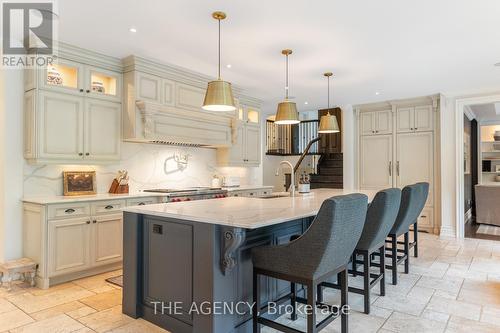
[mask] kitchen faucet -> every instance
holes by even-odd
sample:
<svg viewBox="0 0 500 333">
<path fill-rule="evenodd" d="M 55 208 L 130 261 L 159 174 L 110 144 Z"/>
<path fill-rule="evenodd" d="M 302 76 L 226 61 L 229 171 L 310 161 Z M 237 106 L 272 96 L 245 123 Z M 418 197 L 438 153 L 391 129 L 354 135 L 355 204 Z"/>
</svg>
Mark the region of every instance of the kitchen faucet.
<svg viewBox="0 0 500 333">
<path fill-rule="evenodd" d="M 295 173 L 293 165 L 288 161 L 285 160 L 280 162 L 280 168 L 282 164 L 286 164 L 290 167 L 291 171 L 291 180 L 290 191 L 292 198 L 295 194 Z M 276 171 L 277 176 L 279 173 L 279 167 Z"/>
</svg>

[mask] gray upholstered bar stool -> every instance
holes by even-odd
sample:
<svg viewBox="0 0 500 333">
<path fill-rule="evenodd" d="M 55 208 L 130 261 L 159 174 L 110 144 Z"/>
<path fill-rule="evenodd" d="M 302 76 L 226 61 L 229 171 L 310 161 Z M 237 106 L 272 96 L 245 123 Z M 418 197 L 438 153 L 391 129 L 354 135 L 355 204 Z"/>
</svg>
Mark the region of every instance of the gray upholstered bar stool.
<svg viewBox="0 0 500 333">
<path fill-rule="evenodd" d="M 429 183 L 422 182 L 416 184 L 405 186 L 402 191 L 401 203 L 397 218 L 394 226 L 391 230 L 387 240 L 385 242 L 390 244 L 390 248 L 386 247 L 386 257 L 391 258 L 391 265 L 386 265 L 386 268 L 392 269 L 392 284 L 397 284 L 397 265 L 404 261 L 405 265 L 405 273 L 409 273 L 409 252 L 410 248 L 409 239 L 409 227 L 415 223 L 423 209 L 427 200 L 429 189 Z M 398 245 L 402 245 L 396 240 L 404 234 L 403 248 L 401 250 Z M 402 252 L 402 256 L 398 254 Z"/>
<path fill-rule="evenodd" d="M 297 329 L 281 324 L 266 317 L 267 306 L 262 307 L 260 296 L 260 275 L 293 282 L 292 292 L 284 300 L 290 299 L 291 303 L 294 308 L 298 302 L 307 304 L 310 309 L 316 309 L 317 305 L 330 310 L 330 314 L 317 325 L 315 311 L 307 311 L 307 333 L 317 333 L 340 315 L 343 333 L 348 332 L 348 313 L 339 311 L 343 306 L 348 304 L 347 297 L 347 267 L 351 255 L 360 239 L 366 216 L 368 197 L 362 193 L 333 197 L 324 201 L 317 215 L 308 230 L 299 238 L 287 244 L 261 247 L 253 249 L 253 294 L 254 298 L 253 317 L 253 333 L 260 332 L 260 326 L 265 325 L 284 332 L 301 333 Z M 331 278 L 337 274 L 341 287 L 341 305 L 334 311 L 335 307 L 317 302 L 316 297 L 316 289 L 319 284 Z M 299 298 L 295 292 L 295 282 L 304 285 L 307 290 L 307 299 Z"/>
<path fill-rule="evenodd" d="M 378 192 L 370 204 L 368 208 L 365 225 L 360 239 L 353 253 L 353 270 L 349 272 L 355 275 L 362 275 L 364 280 L 363 289 L 352 287 L 348 288 L 349 292 L 353 292 L 364 296 L 364 313 L 370 314 L 370 290 L 380 282 L 380 292 L 381 296 L 385 296 L 385 267 L 384 262 L 385 244 L 385 240 L 394 225 L 399 210 L 401 199 L 401 190 L 396 188 L 392 188 Z M 377 251 L 381 258 L 379 274 L 374 273 L 370 273 L 371 255 Z M 318 300 L 322 301 L 322 287 L 329 287 L 339 289 L 339 285 L 330 282 L 326 282 L 319 285 L 318 296 Z M 363 264 L 363 272 L 357 271 L 357 263 Z M 362 260 L 357 259 L 362 256 Z"/>
</svg>

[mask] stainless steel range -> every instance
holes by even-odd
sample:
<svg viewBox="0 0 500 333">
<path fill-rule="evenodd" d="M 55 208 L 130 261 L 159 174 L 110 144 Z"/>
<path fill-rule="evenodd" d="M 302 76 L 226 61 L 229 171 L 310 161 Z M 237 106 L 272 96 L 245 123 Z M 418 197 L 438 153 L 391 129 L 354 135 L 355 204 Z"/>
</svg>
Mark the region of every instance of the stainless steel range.
<svg viewBox="0 0 500 333">
<path fill-rule="evenodd" d="M 168 195 L 164 198 L 163 202 L 176 202 L 198 200 L 212 199 L 223 198 L 227 197 L 227 191 L 220 188 L 200 187 L 191 187 L 193 188 L 179 189 L 152 189 L 144 190 L 144 192 L 163 193 Z"/>
</svg>

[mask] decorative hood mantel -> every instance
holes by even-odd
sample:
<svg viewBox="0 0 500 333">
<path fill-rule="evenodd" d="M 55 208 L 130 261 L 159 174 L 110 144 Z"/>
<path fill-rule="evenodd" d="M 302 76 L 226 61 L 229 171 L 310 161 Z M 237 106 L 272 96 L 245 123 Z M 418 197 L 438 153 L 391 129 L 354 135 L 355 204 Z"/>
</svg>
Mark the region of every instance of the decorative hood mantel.
<svg viewBox="0 0 500 333">
<path fill-rule="evenodd" d="M 203 147 L 223 147 L 231 145 L 231 118 L 225 116 L 221 116 L 199 111 L 193 111 L 182 109 L 178 109 L 149 102 L 138 100 L 136 105 L 140 113 L 140 122 L 142 129 L 142 134 L 139 138 L 133 139 L 128 139 L 128 141 L 137 141 L 161 144 L 180 145 Z"/>
</svg>

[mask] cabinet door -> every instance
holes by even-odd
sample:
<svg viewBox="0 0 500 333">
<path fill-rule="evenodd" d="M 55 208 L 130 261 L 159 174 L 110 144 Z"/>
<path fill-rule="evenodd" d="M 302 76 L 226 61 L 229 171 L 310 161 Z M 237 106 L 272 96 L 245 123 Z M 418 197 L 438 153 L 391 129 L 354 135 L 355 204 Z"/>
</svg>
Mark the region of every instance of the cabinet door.
<svg viewBox="0 0 500 333">
<path fill-rule="evenodd" d="M 76 94 L 82 96 L 84 93 L 84 66 L 81 64 L 67 60 L 62 59 L 58 59 L 57 62 L 40 70 L 39 81 L 40 79 L 40 87 L 47 90 L 63 92 L 71 94 Z"/>
<path fill-rule="evenodd" d="M 121 74 L 112 71 L 101 69 L 96 67 L 86 66 L 85 75 L 85 89 L 86 95 L 91 97 L 98 98 L 120 101 L 121 99 L 122 82 L 122 78 Z"/>
<path fill-rule="evenodd" d="M 360 124 L 361 134 L 364 135 L 370 135 L 375 134 L 375 113 L 373 112 L 362 112 L 360 116 Z"/>
<path fill-rule="evenodd" d="M 428 206 L 433 204 L 433 144 L 433 132 L 424 132 L 422 133 L 417 133 L 399 134 L 397 139 L 396 158 L 396 186 L 402 188 L 407 185 L 413 184 L 419 182 L 428 182 L 430 185 L 429 197 L 427 202 Z"/>
<path fill-rule="evenodd" d="M 390 110 L 385 110 L 387 111 L 382 111 L 376 112 L 376 116 L 375 119 L 376 123 L 375 130 L 376 134 L 391 134 L 392 132 L 392 111 Z"/>
<path fill-rule="evenodd" d="M 87 98 L 85 104 L 85 159 L 94 160 L 119 160 L 120 156 L 121 120 L 121 104 L 92 98 Z"/>
<path fill-rule="evenodd" d="M 161 103 L 161 86 L 162 82 L 161 78 L 156 76 L 144 73 L 137 72 L 136 77 L 136 99 L 141 100 L 158 103 Z"/>
<path fill-rule="evenodd" d="M 261 158 L 260 132 L 260 128 L 253 126 L 245 126 L 245 150 L 246 162 L 252 164 L 260 164 Z"/>
<path fill-rule="evenodd" d="M 425 131 L 432 131 L 433 129 L 433 111 L 431 106 L 418 106 L 420 107 L 415 107 L 414 116 L 414 130 L 418 132 Z"/>
<path fill-rule="evenodd" d="M 408 108 L 398 108 L 397 111 L 397 133 L 412 132 L 414 129 L 414 110 L 413 106 Z"/>
<path fill-rule="evenodd" d="M 92 265 L 95 266 L 107 264 L 120 261 L 122 260 L 123 246 L 122 247 L 123 231 L 123 224 L 122 213 L 110 214 L 94 217 L 92 221 L 92 238 L 90 243 L 92 251 L 91 250 Z"/>
<path fill-rule="evenodd" d="M 244 163 L 246 158 L 245 155 L 245 127 L 240 125 L 235 129 L 236 133 L 236 140 L 231 147 L 227 149 L 227 152 L 229 160 L 229 164 L 240 164 Z"/>
<path fill-rule="evenodd" d="M 90 266 L 90 217 L 56 220 L 48 220 L 48 248 L 49 276 L 54 276 L 84 270 Z"/>
<path fill-rule="evenodd" d="M 83 111 L 84 105 L 84 98 L 72 95 L 45 91 L 40 91 L 39 96 L 39 115 L 37 130 L 37 135 L 39 142 L 39 157 L 43 159 L 76 160 L 81 160 L 83 157 L 83 132 L 84 128 L 83 124 L 84 120 Z"/>
<path fill-rule="evenodd" d="M 360 138 L 360 156 L 359 185 L 361 189 L 373 189 L 378 190 L 392 187 L 392 150 L 392 135 L 380 135 L 378 136 L 365 136 Z"/>
</svg>

